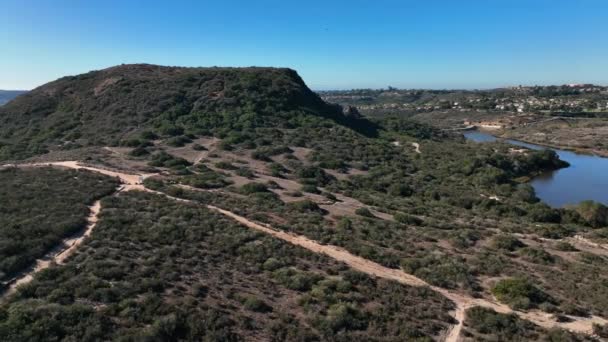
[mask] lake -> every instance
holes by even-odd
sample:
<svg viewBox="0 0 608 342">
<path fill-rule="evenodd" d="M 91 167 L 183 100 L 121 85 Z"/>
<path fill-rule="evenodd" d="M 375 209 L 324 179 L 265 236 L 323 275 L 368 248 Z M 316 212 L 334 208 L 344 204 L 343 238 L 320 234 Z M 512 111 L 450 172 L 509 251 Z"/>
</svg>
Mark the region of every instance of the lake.
<svg viewBox="0 0 608 342">
<path fill-rule="evenodd" d="M 570 163 L 569 167 L 545 173 L 534 178 L 530 183 L 534 188 L 538 197 L 544 202 L 553 207 L 562 207 L 568 204 L 576 204 L 581 201 L 590 199 L 608 205 L 608 158 L 591 155 L 580 154 L 575 152 L 551 148 L 558 154 L 561 159 Z M 464 133 L 467 139 L 477 142 L 489 142 L 499 140 L 490 134 L 478 131 L 469 131 Z M 548 148 L 542 146 L 509 139 L 502 140 L 510 144 L 538 150 Z"/>
</svg>

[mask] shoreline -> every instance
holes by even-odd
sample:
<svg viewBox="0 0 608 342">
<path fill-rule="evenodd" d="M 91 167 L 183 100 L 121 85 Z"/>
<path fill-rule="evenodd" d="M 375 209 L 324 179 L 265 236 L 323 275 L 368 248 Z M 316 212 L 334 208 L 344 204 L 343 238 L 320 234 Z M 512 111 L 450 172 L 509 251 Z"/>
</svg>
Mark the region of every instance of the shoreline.
<svg viewBox="0 0 608 342">
<path fill-rule="evenodd" d="M 525 139 L 505 136 L 504 130 L 485 129 L 477 127 L 475 130 L 495 136 L 498 139 L 519 141 L 519 142 L 531 144 L 555 150 L 561 150 L 575 153 L 580 155 L 595 156 L 595 157 L 608 158 L 608 151 L 596 150 L 588 148 L 580 148 L 568 146 L 556 145 L 532 141 Z"/>
</svg>

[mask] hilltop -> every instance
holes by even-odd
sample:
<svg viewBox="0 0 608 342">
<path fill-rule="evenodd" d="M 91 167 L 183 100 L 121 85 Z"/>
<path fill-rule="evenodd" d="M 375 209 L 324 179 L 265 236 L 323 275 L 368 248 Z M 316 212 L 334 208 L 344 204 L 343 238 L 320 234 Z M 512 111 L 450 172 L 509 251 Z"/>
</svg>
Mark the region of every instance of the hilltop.
<svg viewBox="0 0 608 342">
<path fill-rule="evenodd" d="M 24 157 L 68 146 L 98 146 L 115 145 L 146 130 L 160 136 L 176 136 L 186 134 L 224 134 L 231 131 L 251 130 L 262 127 L 287 128 L 298 126 L 307 121 L 326 119 L 353 125 L 353 120 L 345 120 L 340 106 L 327 104 L 308 88 L 296 72 L 289 69 L 267 68 L 198 68 L 170 67 L 142 64 L 117 66 L 76 76 L 68 76 L 46 84 L 16 99 L 0 109 L 0 144 L 4 144 L 0 154 L 0 159 Z"/>
</svg>

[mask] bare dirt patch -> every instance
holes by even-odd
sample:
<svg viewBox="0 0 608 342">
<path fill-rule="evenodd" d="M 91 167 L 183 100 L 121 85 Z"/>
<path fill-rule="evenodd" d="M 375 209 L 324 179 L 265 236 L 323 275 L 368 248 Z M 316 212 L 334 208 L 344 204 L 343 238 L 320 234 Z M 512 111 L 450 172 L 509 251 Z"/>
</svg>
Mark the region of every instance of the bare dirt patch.
<svg viewBox="0 0 608 342">
<path fill-rule="evenodd" d="M 312 149 L 300 147 L 290 147 L 290 148 L 293 152 L 292 154 L 299 160 L 303 162 L 307 162 L 310 155 L 313 151 Z"/>
</svg>

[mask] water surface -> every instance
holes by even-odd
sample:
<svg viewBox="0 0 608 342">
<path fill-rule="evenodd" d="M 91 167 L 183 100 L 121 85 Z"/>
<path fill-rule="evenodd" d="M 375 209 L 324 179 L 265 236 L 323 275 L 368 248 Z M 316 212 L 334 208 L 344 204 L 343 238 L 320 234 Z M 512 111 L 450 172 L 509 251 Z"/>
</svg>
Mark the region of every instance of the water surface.
<svg viewBox="0 0 608 342">
<path fill-rule="evenodd" d="M 591 155 L 580 154 L 575 152 L 550 148 L 558 154 L 561 159 L 570 163 L 570 167 L 544 173 L 533 179 L 531 183 L 535 190 L 538 197 L 544 202 L 554 207 L 561 207 L 568 204 L 575 204 L 581 201 L 591 199 L 608 205 L 608 158 Z M 491 142 L 499 139 L 490 134 L 478 131 L 469 131 L 464 133 L 467 139 L 478 142 Z M 547 148 L 542 146 L 504 138 L 505 142 L 516 145 L 538 150 Z"/>
</svg>

